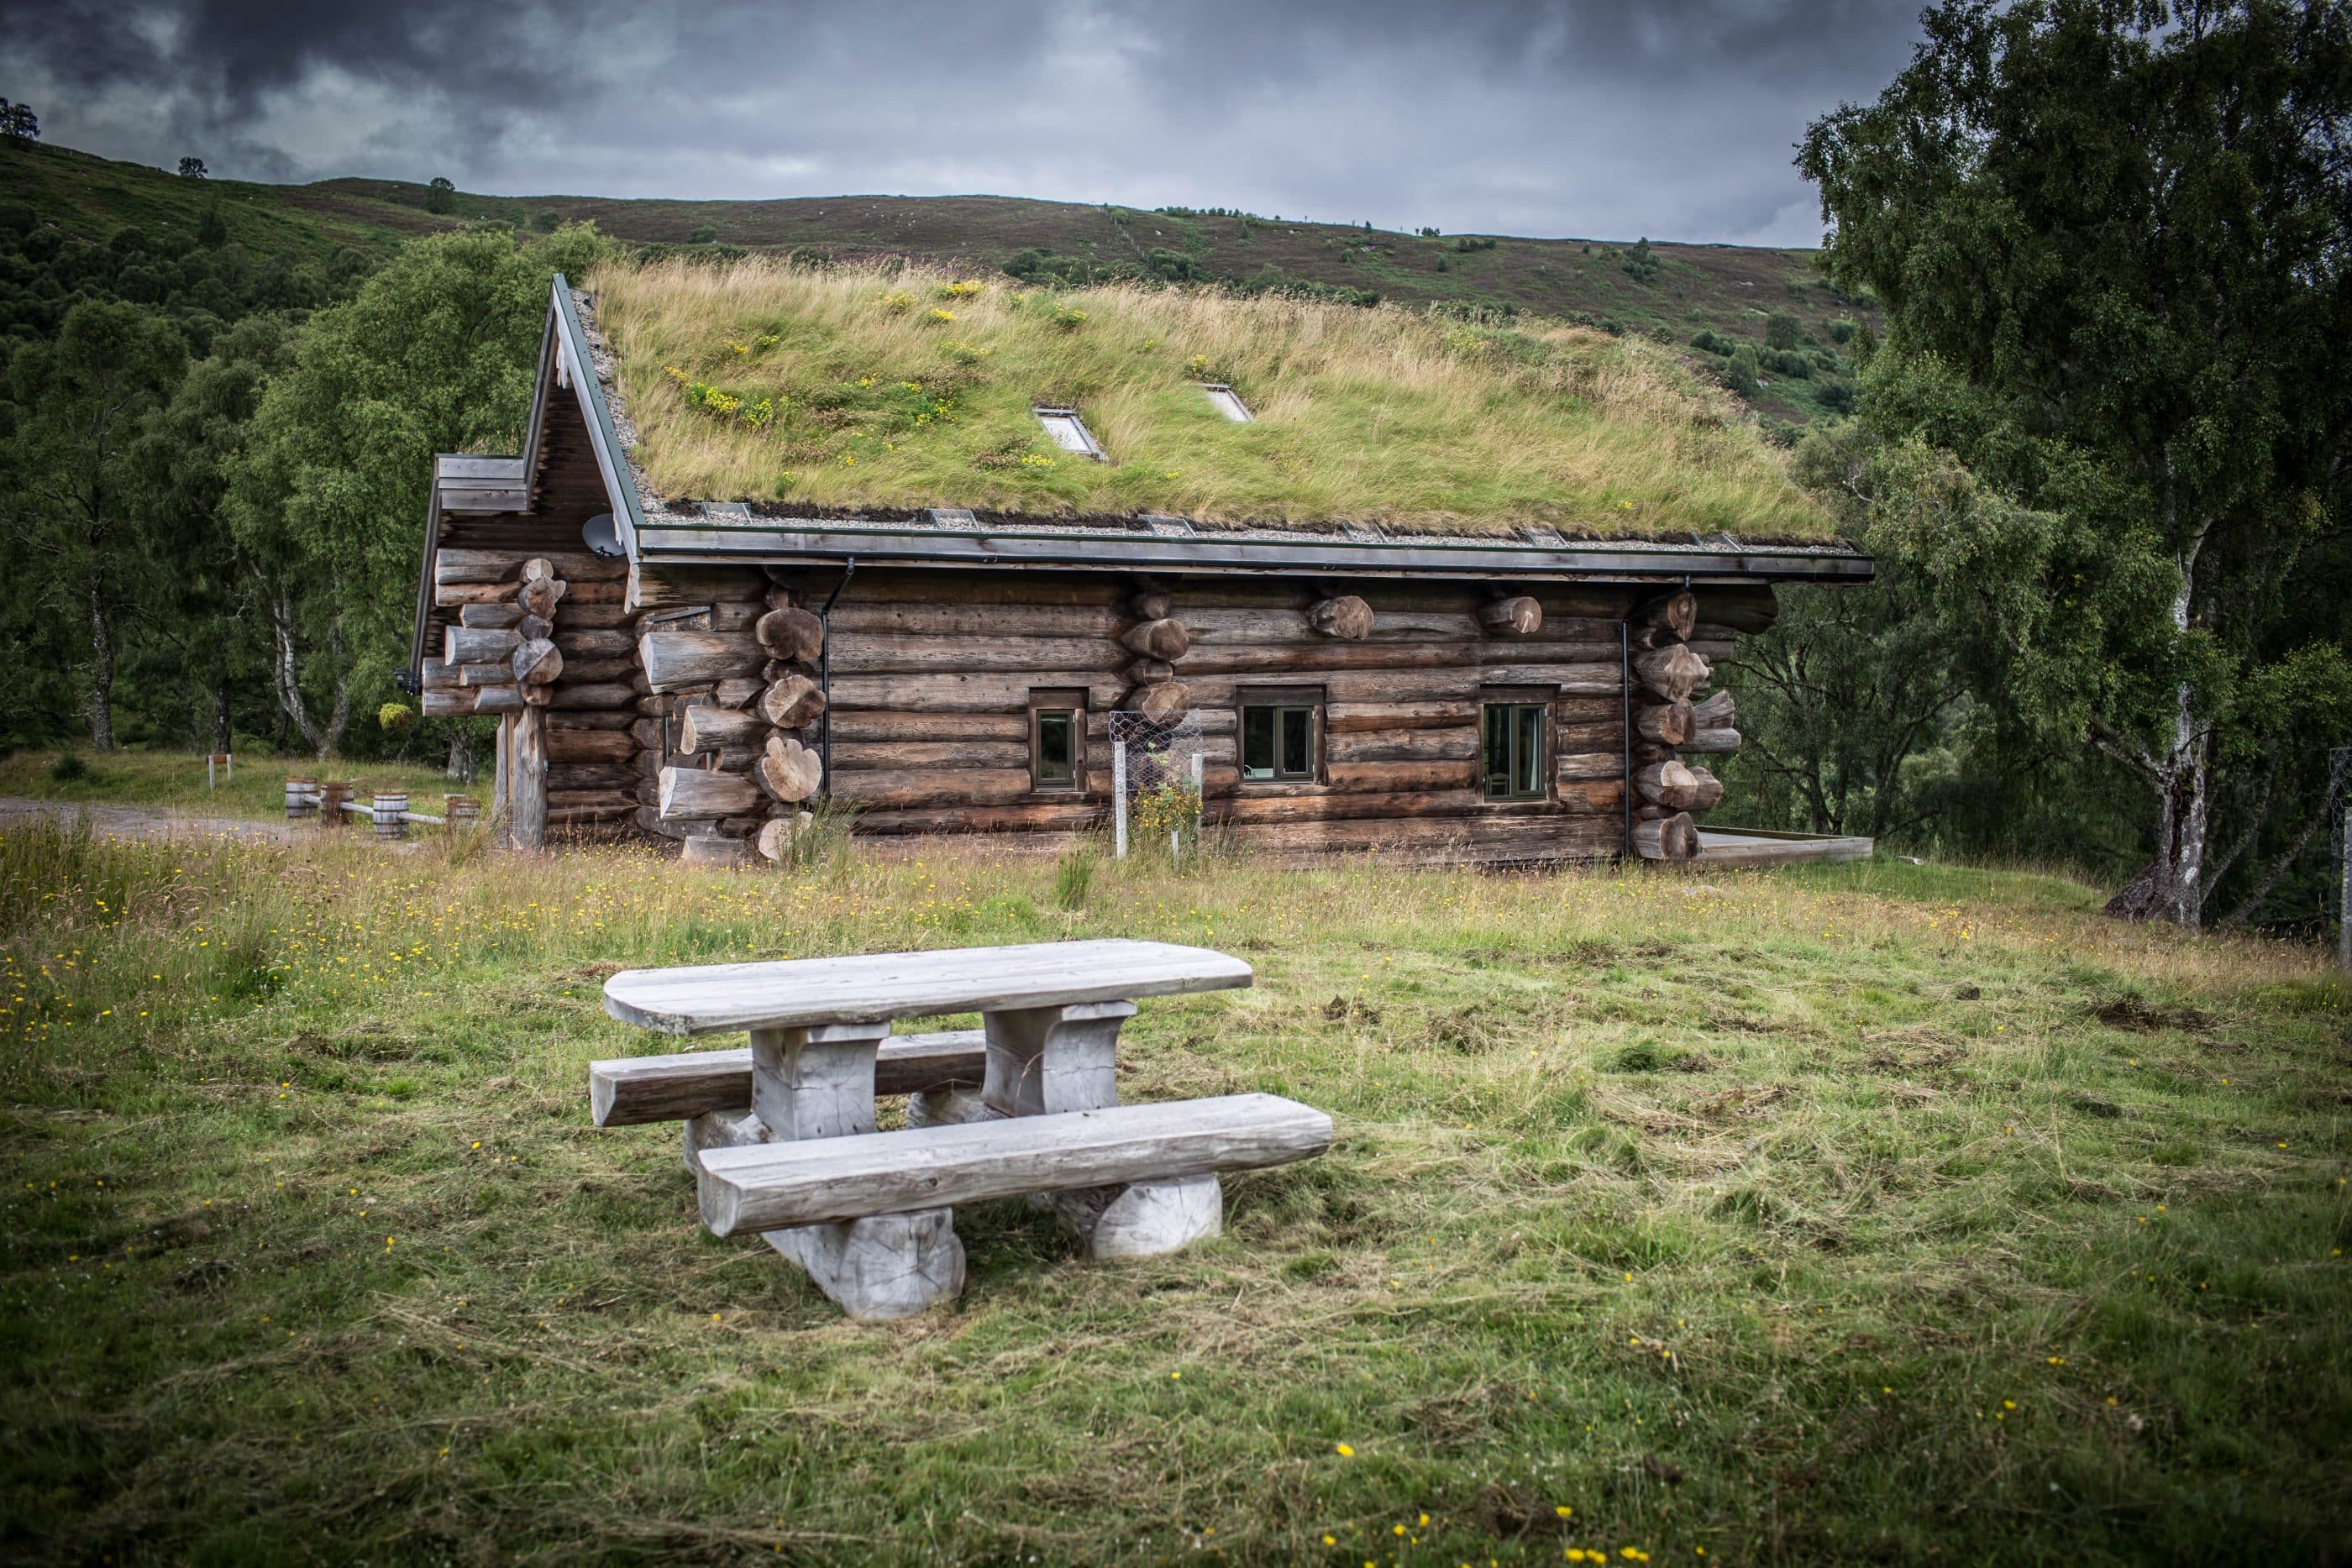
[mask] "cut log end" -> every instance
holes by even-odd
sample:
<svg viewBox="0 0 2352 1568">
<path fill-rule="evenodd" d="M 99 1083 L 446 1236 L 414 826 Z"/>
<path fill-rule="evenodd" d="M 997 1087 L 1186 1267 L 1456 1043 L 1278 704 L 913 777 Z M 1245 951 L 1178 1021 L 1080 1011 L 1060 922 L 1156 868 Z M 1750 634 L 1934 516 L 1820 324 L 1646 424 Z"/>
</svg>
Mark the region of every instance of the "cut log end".
<svg viewBox="0 0 2352 1568">
<path fill-rule="evenodd" d="M 761 787 L 778 800 L 791 805 L 815 796 L 824 781 L 823 765 L 818 754 L 788 736 L 771 736 L 753 770 Z"/>
<path fill-rule="evenodd" d="M 1318 633 L 1339 640 L 1360 640 L 1369 635 L 1374 625 L 1374 613 L 1365 600 L 1354 595 L 1341 595 L 1317 602 L 1308 612 L 1309 625 Z"/>
<path fill-rule="evenodd" d="M 1479 621 L 1489 630 L 1503 634 L 1527 636 L 1540 629 L 1543 614 L 1540 603 L 1531 596 L 1518 595 L 1498 600 L 1482 607 L 1478 612 Z"/>
<path fill-rule="evenodd" d="M 1633 834 L 1635 850 L 1642 858 L 1676 862 L 1687 862 L 1695 859 L 1699 852 L 1699 835 L 1688 813 L 1677 813 L 1636 824 Z"/>
</svg>

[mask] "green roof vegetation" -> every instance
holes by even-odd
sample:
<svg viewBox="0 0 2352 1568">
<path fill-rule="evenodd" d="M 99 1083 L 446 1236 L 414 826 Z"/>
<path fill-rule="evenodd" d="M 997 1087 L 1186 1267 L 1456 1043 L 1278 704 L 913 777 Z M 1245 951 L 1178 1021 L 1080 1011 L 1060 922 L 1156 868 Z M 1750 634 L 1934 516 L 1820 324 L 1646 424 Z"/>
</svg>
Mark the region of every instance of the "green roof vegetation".
<svg viewBox="0 0 2352 1568">
<path fill-rule="evenodd" d="M 678 260 L 609 267 L 590 280 L 647 483 L 667 498 L 777 501 L 852 512 L 946 506 L 1063 518 L 1166 511 L 1213 525 L 1377 522 L 1407 531 L 1499 534 L 1528 522 L 1585 537 L 1666 538 L 1718 531 L 1750 539 L 1827 539 L 1832 529 L 1727 394 L 1697 380 L 1669 350 L 1640 339 L 1528 319 L 1492 326 L 1412 311 L 1127 284 L 1050 290 L 897 266 L 811 269 L 753 257 L 719 266 Z M 1108 461 L 1062 451 L 1034 416 L 1038 405 L 1078 409 Z M 1201 383 L 1229 382 L 1257 417 L 1235 423 L 1212 405 Z"/>
</svg>

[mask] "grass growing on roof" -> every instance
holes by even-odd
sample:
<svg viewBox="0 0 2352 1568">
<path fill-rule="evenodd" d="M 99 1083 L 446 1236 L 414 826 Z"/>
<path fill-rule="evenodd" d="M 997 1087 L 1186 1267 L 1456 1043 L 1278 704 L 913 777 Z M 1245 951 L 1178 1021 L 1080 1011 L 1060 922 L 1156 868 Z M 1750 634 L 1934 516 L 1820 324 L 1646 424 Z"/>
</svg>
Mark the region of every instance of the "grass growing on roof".
<svg viewBox="0 0 2352 1568">
<path fill-rule="evenodd" d="M 784 874 L 697 873 L 630 852 L 530 858 L 384 853 L 359 839 L 111 844 L 45 824 L 0 831 L 1 1442 L 0 1518 L 25 1561 L 612 1561 L 1487 1563 L 1880 1561 L 2314 1561 L 2335 1550 L 2352 1476 L 2352 1155 L 2345 1129 L 2347 990 L 2315 950 L 2105 922 L 2093 891 L 2057 877 L 1871 863 L 1792 873 L 1541 876 L 1101 862 L 1084 875 L 961 844 Z M 1249 957 L 1255 989 L 1146 1002 L 1124 1035 L 1121 1092 L 1130 1101 L 1266 1089 L 1328 1108 L 1340 1139 L 1326 1158 L 1229 1180 L 1226 1237 L 1168 1259 L 1097 1266 L 1024 1203 L 960 1208 L 972 1278 L 957 1305 L 885 1328 L 851 1324 L 758 1241 L 702 1232 L 673 1127 L 591 1128 L 584 1062 L 674 1046 L 604 1017 L 598 985 L 614 967 L 1047 939 L 1067 935 L 1196 941 Z"/>
<path fill-rule="evenodd" d="M 1028 290 L 909 268 L 798 269 L 756 258 L 729 266 L 614 266 L 593 279 L 599 324 L 619 355 L 618 381 L 649 483 L 669 498 L 782 500 L 845 510 L 950 506 L 1059 517 L 1168 511 L 1212 523 L 1371 520 L 1416 530 L 1491 535 L 1529 522 L 1587 537 L 1646 538 L 1722 531 L 1757 539 L 1827 538 L 1830 526 L 1721 391 L 1700 385 L 1664 349 L 1567 325 L 1484 328 L 1418 315 L 1190 289 Z M 1036 405 L 1076 405 L 1108 454 L 1107 464 L 1059 450 L 1032 416 Z M 1203 380 L 1230 382 L 1257 415 L 1250 424 L 1227 421 L 1199 390 Z"/>
</svg>

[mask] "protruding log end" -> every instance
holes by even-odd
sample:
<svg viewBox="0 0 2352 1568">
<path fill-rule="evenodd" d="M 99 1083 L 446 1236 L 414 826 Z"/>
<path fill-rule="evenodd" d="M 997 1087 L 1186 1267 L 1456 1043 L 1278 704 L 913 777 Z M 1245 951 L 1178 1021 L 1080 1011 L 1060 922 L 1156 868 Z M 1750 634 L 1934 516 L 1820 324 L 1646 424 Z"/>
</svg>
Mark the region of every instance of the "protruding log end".
<svg viewBox="0 0 2352 1568">
<path fill-rule="evenodd" d="M 779 660 L 814 664 L 821 654 L 824 638 L 824 624 L 816 615 L 807 611 L 788 605 L 770 611 L 756 622 L 753 632 L 762 646 Z"/>
<path fill-rule="evenodd" d="M 1695 595 L 1686 590 L 1648 601 L 1635 609 L 1628 617 L 1629 623 L 1637 628 L 1655 629 L 1670 633 L 1674 640 L 1688 640 L 1696 626 L 1697 602 Z"/>
<path fill-rule="evenodd" d="M 819 755 L 790 737 L 772 735 L 754 769 L 761 785 L 778 800 L 792 805 L 814 796 L 823 784 L 823 766 Z"/>
<path fill-rule="evenodd" d="M 1481 622 L 1491 631 L 1505 634 L 1524 636 L 1531 634 L 1541 627 L 1543 616 L 1540 603 L 1531 596 L 1518 595 L 1497 600 L 1481 608 L 1478 613 Z"/>
<path fill-rule="evenodd" d="M 769 723 L 781 728 L 794 729 L 807 727 L 826 709 L 826 698 L 815 683 L 797 673 L 784 674 L 769 685 L 760 698 L 760 711 Z"/>
<path fill-rule="evenodd" d="M 1693 708 L 1685 699 L 1666 704 L 1636 707 L 1634 716 L 1638 733 L 1646 739 L 1668 746 L 1682 746 L 1693 731 Z"/>
<path fill-rule="evenodd" d="M 1341 640 L 1360 640 L 1369 635 L 1375 622 L 1374 613 L 1365 600 L 1354 595 L 1341 595 L 1318 601 L 1308 612 L 1309 624 L 1320 634 Z"/>
<path fill-rule="evenodd" d="M 1164 617 L 1140 622 L 1126 632 L 1121 640 L 1129 650 L 1144 657 L 1171 662 L 1182 658 L 1191 646 L 1190 633 L 1180 622 Z"/>
<path fill-rule="evenodd" d="M 1679 812 L 1673 815 L 1636 824 L 1633 831 L 1634 848 L 1640 858 L 1686 862 L 1696 858 L 1700 848 L 1697 830 L 1688 814 Z"/>
</svg>

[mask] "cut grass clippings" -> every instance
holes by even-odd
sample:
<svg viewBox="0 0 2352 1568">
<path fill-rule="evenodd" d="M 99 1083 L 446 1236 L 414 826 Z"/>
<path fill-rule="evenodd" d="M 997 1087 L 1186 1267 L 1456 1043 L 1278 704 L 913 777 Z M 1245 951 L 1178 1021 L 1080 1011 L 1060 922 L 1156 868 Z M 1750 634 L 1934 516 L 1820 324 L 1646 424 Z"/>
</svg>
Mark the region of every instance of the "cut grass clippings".
<svg viewBox="0 0 2352 1568">
<path fill-rule="evenodd" d="M 688 872 L 639 851 L 518 859 L 434 843 L 395 858 L 361 841 L 112 842 L 40 824 L 0 832 L 0 1167 L 5 1199 L 0 1538 L 19 1562 L 726 1562 L 1515 1563 L 1853 1560 L 2309 1562 L 2334 1552 L 2352 1479 L 2345 986 L 2312 950 L 2111 924 L 2065 879 L 1877 863 L 1776 873 L 1471 875 L 1341 865 L 1298 873 L 1211 861 L 1193 874 L 1106 862 L 1083 879 L 965 843 L 778 876 Z M 1121 1050 L 1128 1100 L 1264 1089 L 1329 1109 L 1339 1138 L 1323 1159 L 1229 1179 L 1224 1238 L 1141 1264 L 1091 1264 L 1048 1217 L 1015 1202 L 958 1210 L 971 1279 L 958 1303 L 896 1325 L 855 1325 L 758 1241 L 704 1233 L 673 1128 L 592 1129 L 584 1064 L 665 1044 L 604 1017 L 598 986 L 617 967 L 1118 935 L 1203 944 L 1250 958 L 1254 990 L 1144 1002 Z"/>
</svg>

